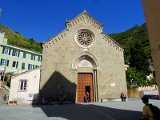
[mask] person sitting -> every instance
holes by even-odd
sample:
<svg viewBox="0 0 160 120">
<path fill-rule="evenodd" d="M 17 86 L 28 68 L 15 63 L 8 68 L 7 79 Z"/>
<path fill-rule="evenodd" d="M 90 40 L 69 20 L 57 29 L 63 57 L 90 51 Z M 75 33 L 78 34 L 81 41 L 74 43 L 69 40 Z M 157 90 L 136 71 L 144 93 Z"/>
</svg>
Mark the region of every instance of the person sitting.
<svg viewBox="0 0 160 120">
<path fill-rule="evenodd" d="M 122 101 L 126 101 L 126 97 L 127 98 L 125 94 L 122 92 L 120 96 L 121 100 Z"/>
<path fill-rule="evenodd" d="M 141 99 L 144 104 L 145 104 L 143 108 L 142 116 L 141 120 L 154 120 L 153 117 L 153 113 L 150 108 L 149 106 L 149 102 L 148 97 L 144 96 L 141 98 Z"/>
<path fill-rule="evenodd" d="M 88 102 L 87 97 L 85 94 L 84 98 L 84 102 L 87 103 Z"/>
</svg>

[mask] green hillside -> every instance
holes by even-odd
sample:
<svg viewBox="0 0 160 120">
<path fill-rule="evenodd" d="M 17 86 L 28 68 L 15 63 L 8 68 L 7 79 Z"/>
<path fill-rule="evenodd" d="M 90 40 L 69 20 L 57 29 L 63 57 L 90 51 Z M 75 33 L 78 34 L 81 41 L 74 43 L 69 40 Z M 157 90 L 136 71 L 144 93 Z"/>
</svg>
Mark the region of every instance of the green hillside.
<svg viewBox="0 0 160 120">
<path fill-rule="evenodd" d="M 41 52 L 40 53 L 42 52 L 42 48 L 40 44 L 41 43 L 38 43 L 33 39 L 32 38 L 30 39 L 27 38 L 22 35 L 18 32 L 15 32 L 5 26 L 0 24 L 0 31 L 1 31 L 5 32 L 5 36 L 8 40 L 8 44 L 23 48 L 37 52 Z"/>
<path fill-rule="evenodd" d="M 140 26 L 136 26 L 124 32 L 115 34 L 110 34 L 111 37 L 123 46 L 124 46 L 125 51 L 124 52 L 125 59 L 125 63 L 129 63 L 131 53 L 130 52 L 130 48 L 134 46 L 135 44 L 139 44 L 143 47 L 142 48 L 147 56 L 147 59 L 151 61 L 152 61 L 151 58 L 151 50 L 149 40 L 147 33 L 147 31 L 146 24 L 144 24 Z"/>
<path fill-rule="evenodd" d="M 124 51 L 125 63 L 130 65 L 128 66 L 130 66 L 126 73 L 127 81 L 127 87 L 130 88 L 147 85 L 156 84 L 156 82 L 154 78 L 153 78 L 150 80 L 146 79 L 146 76 L 150 74 L 148 73 L 153 73 L 154 75 L 154 71 L 151 69 L 152 63 L 151 50 L 149 40 L 149 36 L 148 38 L 146 24 L 144 24 L 140 26 L 135 26 L 132 28 L 124 32 L 116 34 L 110 34 L 111 37 L 123 46 L 124 46 Z"/>
</svg>

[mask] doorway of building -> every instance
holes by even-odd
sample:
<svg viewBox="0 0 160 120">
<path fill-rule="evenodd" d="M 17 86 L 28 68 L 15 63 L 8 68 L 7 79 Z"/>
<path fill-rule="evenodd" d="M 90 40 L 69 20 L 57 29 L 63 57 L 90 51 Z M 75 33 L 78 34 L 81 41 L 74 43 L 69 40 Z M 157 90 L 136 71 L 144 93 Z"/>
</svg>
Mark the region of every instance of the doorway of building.
<svg viewBox="0 0 160 120">
<path fill-rule="evenodd" d="M 94 101 L 93 98 L 94 98 L 93 91 L 94 87 L 93 89 L 93 77 L 92 73 L 78 73 L 78 81 L 77 86 L 78 90 L 78 94 L 76 95 L 78 95 L 77 99 L 78 97 L 78 102 L 84 102 L 85 97 L 84 99 L 84 97 L 88 94 L 89 94 L 89 102 L 93 102 Z"/>
</svg>

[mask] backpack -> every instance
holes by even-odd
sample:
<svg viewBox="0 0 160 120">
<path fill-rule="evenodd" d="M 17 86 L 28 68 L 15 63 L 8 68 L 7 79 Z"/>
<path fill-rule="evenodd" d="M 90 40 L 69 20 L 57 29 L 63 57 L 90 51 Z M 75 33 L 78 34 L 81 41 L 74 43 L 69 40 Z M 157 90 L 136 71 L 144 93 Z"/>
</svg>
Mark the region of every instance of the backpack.
<svg viewBox="0 0 160 120">
<path fill-rule="evenodd" d="M 153 112 L 153 116 L 154 120 L 160 120 L 160 109 L 158 107 L 151 104 L 149 104 L 149 106 L 152 112 Z"/>
</svg>

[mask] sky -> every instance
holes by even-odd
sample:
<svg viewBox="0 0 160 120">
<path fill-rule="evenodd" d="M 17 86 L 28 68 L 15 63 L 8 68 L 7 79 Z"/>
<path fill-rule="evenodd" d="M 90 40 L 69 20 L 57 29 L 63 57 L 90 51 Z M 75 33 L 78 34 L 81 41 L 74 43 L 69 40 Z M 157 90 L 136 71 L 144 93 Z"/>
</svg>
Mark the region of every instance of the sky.
<svg viewBox="0 0 160 120">
<path fill-rule="evenodd" d="M 117 33 L 122 32 L 131 28 L 136 25 L 140 25 L 144 23 L 145 21 L 142 4 L 142 0 L 0 0 L 0 24 L 2 24 L 13 30 L 13 31 L 21 33 L 23 35 L 28 38 L 32 38 L 34 39 L 38 42 L 44 42 L 48 40 L 50 38 L 54 36 L 65 29 L 65 23 L 66 19 L 71 20 L 85 10 L 95 19 L 99 22 L 103 24 L 103 29 L 105 34 Z"/>
</svg>

